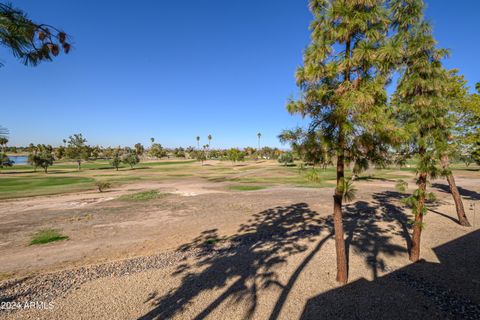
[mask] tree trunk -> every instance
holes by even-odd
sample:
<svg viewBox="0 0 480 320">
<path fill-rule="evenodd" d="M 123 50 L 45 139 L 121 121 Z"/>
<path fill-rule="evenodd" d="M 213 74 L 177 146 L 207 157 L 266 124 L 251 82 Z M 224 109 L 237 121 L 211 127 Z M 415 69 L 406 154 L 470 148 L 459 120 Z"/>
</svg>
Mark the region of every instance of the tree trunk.
<svg viewBox="0 0 480 320">
<path fill-rule="evenodd" d="M 345 284 L 348 280 L 347 259 L 345 247 L 344 231 L 343 226 L 342 204 L 344 188 L 345 152 L 345 139 L 343 129 L 343 125 L 344 121 L 341 121 L 339 127 L 337 157 L 337 182 L 334 197 L 334 212 L 333 217 L 334 221 L 335 243 L 336 248 L 337 270 L 337 275 L 336 280 L 341 283 Z M 346 41 L 345 56 L 346 61 L 350 59 L 351 51 L 350 38 Z M 350 82 L 350 68 L 348 63 L 345 70 L 345 82 Z"/>
<path fill-rule="evenodd" d="M 456 185 L 454 177 L 452 173 L 453 172 L 449 172 L 447 176 L 447 180 L 450 188 L 451 193 L 455 203 L 457 216 L 458 216 L 458 220 L 460 225 L 469 227 L 471 226 L 466 216 L 461 196 Z M 449 170 L 449 164 L 448 155 L 442 153 L 440 161 L 444 170 Z"/>
<path fill-rule="evenodd" d="M 44 169 L 45 175 L 47 172 L 48 167 L 45 167 Z"/>
<path fill-rule="evenodd" d="M 415 212 L 415 216 L 413 233 L 412 238 L 412 245 L 410 255 L 410 260 L 413 262 L 418 262 L 420 255 L 420 244 L 423 220 L 423 210 L 425 203 L 426 186 L 427 178 L 427 173 L 421 172 L 419 179 L 419 197 L 417 201 L 417 212 Z"/>
<path fill-rule="evenodd" d="M 343 149 L 339 151 L 337 159 L 337 185 L 334 196 L 334 213 L 333 217 L 334 219 L 335 241 L 336 250 L 337 266 L 337 275 L 336 280 L 341 283 L 345 284 L 348 280 L 347 261 L 346 256 L 342 212 L 343 185 L 344 181 L 344 151 Z"/>
</svg>

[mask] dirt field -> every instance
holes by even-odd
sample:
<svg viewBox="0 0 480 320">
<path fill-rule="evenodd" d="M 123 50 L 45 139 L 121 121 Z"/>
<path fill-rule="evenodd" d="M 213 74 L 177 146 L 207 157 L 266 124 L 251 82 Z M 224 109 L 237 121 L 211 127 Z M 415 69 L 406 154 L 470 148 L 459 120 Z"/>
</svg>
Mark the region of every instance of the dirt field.
<svg viewBox="0 0 480 320">
<path fill-rule="evenodd" d="M 395 191 L 395 180 L 386 178 L 365 179 L 356 182 L 357 200 L 344 206 L 347 249 L 349 253 L 349 285 L 340 289 L 335 280 L 335 251 L 330 216 L 332 208 L 332 188 L 309 188 L 294 182 L 298 174 L 291 171 L 283 175 L 287 182 L 277 181 L 272 173 L 284 170 L 274 163 L 248 164 L 236 167 L 212 162 L 201 168 L 196 162 L 186 169 L 155 171 L 155 178 L 120 184 L 107 192 L 89 191 L 4 200 L 0 201 L 0 272 L 6 280 L 0 283 L 0 301 L 45 301 L 54 303 L 52 310 L 29 309 L 12 312 L 0 311 L 0 317 L 15 319 L 135 319 L 170 319 L 251 319 L 380 318 L 381 312 L 395 312 L 395 308 L 375 308 L 372 302 L 401 300 L 404 305 L 417 305 L 396 318 L 420 317 L 461 319 L 480 314 L 480 255 L 475 250 L 458 261 L 466 261 L 459 272 L 441 270 L 432 276 L 429 267 L 446 265 L 434 249 L 476 233 L 480 225 L 480 213 L 470 209 L 480 198 L 480 173 L 476 171 L 459 171 L 455 177 L 464 197 L 468 217 L 475 227 L 467 228 L 456 224 L 455 208 L 444 180 L 435 181 L 430 187 L 437 195 L 437 203 L 430 205 L 422 240 L 422 256 L 426 267 L 412 274 L 423 274 L 433 287 L 451 289 L 446 302 L 429 297 L 423 281 L 419 287 L 408 285 L 418 280 L 397 280 L 411 273 L 408 258 L 410 239 L 408 223 L 410 210 L 401 205 L 402 194 Z M 70 239 L 36 246 L 27 244 L 36 231 L 49 228 L 61 229 Z M 124 201 L 120 196 L 157 189 L 159 197 L 148 201 Z M 230 188 L 234 183 L 262 183 L 265 189 L 253 191 L 235 191 Z M 413 173 L 390 171 L 390 177 L 405 176 L 413 189 Z M 448 247 L 446 256 L 451 257 L 469 252 Z M 462 312 L 451 311 L 458 305 L 463 306 Z"/>
</svg>

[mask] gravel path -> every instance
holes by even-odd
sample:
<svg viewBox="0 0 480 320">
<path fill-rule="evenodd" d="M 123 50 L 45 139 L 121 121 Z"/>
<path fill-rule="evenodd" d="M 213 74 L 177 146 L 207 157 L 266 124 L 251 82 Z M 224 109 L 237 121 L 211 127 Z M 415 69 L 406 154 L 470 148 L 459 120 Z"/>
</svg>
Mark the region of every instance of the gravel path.
<svg viewBox="0 0 480 320">
<path fill-rule="evenodd" d="M 48 303 L 60 297 L 66 296 L 70 291 L 78 288 L 83 284 L 96 279 L 109 277 L 112 278 L 126 276 L 152 269 L 162 269 L 177 264 L 181 261 L 197 254 L 199 250 L 191 249 L 192 250 L 167 252 L 161 254 L 117 261 L 98 265 L 88 266 L 51 273 L 37 275 L 20 279 L 13 279 L 4 281 L 0 283 L 0 303 L 10 302 L 14 301 L 22 304 L 32 301 L 40 301 Z"/>
</svg>

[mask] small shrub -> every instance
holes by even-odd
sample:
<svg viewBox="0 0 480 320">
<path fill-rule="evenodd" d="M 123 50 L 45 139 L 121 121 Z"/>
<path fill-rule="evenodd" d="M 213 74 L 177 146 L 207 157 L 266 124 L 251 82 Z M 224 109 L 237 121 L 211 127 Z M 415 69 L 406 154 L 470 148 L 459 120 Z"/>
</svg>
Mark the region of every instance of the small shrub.
<svg viewBox="0 0 480 320">
<path fill-rule="evenodd" d="M 99 192 L 102 192 L 107 189 L 111 188 L 111 184 L 109 182 L 101 181 L 97 181 L 95 185 L 97 186 Z"/>
<path fill-rule="evenodd" d="M 51 242 L 59 241 L 68 239 L 70 237 L 61 234 L 59 231 L 52 229 L 45 229 L 47 230 L 42 230 L 33 235 L 33 236 L 30 242 L 30 245 L 43 244 Z"/>
</svg>

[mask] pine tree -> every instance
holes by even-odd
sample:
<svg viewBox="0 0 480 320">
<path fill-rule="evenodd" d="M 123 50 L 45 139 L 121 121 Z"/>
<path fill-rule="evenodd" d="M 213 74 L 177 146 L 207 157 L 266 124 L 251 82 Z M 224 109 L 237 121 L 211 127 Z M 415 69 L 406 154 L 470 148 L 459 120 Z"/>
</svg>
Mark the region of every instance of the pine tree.
<svg viewBox="0 0 480 320">
<path fill-rule="evenodd" d="M 460 105 L 461 108 L 459 112 L 460 114 L 458 118 L 456 129 L 457 132 L 456 137 L 459 141 L 460 156 L 468 163 L 467 161 L 474 162 L 473 154 L 475 150 L 478 150 L 478 146 L 480 142 L 480 92 L 478 93 L 468 94 L 463 100 Z"/>
<path fill-rule="evenodd" d="M 465 87 L 465 82 L 453 72 L 450 72 L 449 78 L 442 77 L 435 80 L 440 81 L 447 81 L 444 85 L 451 86 L 449 95 L 445 97 L 445 103 L 450 109 L 450 115 L 443 118 L 443 138 L 438 136 L 437 148 L 443 172 L 447 179 L 456 207 L 457 215 L 459 219 L 459 223 L 465 226 L 470 225 L 465 214 L 462 201 L 452 173 L 449 168 L 448 154 L 453 152 L 454 147 L 463 148 L 465 144 L 459 143 L 459 138 L 457 137 L 456 141 L 452 141 L 452 134 L 454 123 L 465 117 L 465 96 L 467 95 Z M 403 44 L 402 50 L 397 51 L 403 53 L 402 60 L 404 66 L 410 64 L 406 44 L 407 46 L 407 39 L 411 39 L 411 32 L 422 23 L 424 4 L 423 0 L 392 0 L 392 16 L 394 21 L 393 25 L 397 32 L 396 38 Z M 459 115 L 456 119 L 452 119 L 452 110 L 454 114 Z M 467 126 L 463 125 L 462 129 L 467 129 Z M 465 156 L 461 155 L 462 159 Z M 429 40 L 433 41 L 433 38 Z"/>
<path fill-rule="evenodd" d="M 375 0 L 357 0 L 353 1 L 341 0 L 310 0 L 310 9 L 314 17 L 311 27 L 311 43 L 305 51 L 303 66 L 298 69 L 296 75 L 298 85 L 302 92 L 300 99 L 290 101 L 287 108 L 291 113 L 297 113 L 312 119 L 310 130 L 318 133 L 320 139 L 325 142 L 328 154 L 333 154 L 336 161 L 337 183 L 334 195 L 334 223 L 337 261 L 337 282 L 346 283 L 348 277 L 342 214 L 342 203 L 344 195 L 351 184 L 345 177 L 345 165 L 349 162 L 362 161 L 367 158 L 372 158 L 383 150 L 382 138 L 387 137 L 381 131 L 389 127 L 384 120 L 387 113 L 385 86 L 388 80 L 389 69 L 393 64 L 387 50 L 382 50 L 387 42 L 387 32 L 389 28 L 388 12 L 385 1 Z"/>
<path fill-rule="evenodd" d="M 438 154 L 443 171 L 444 170 L 443 174 L 446 178 L 454 201 L 459 224 L 463 226 L 471 226 L 466 215 L 461 196 L 456 184 L 454 176 L 449 165 L 449 154 L 454 154 L 458 151 L 461 138 L 471 127 L 458 125 L 468 114 L 468 108 L 465 107 L 465 103 L 468 99 L 469 95 L 466 85 L 466 81 L 463 77 L 458 75 L 456 70 L 453 70 L 448 73 L 447 82 L 448 87 L 447 90 L 446 101 L 448 109 L 448 115 L 445 120 L 444 124 L 443 135 L 438 139 L 440 140 Z M 461 128 L 458 134 L 458 128 Z"/>
<path fill-rule="evenodd" d="M 14 57 L 18 58 L 26 65 L 34 66 L 43 61 L 50 61 L 62 51 L 67 54 L 70 51 L 71 47 L 66 33 L 52 26 L 30 20 L 25 12 L 8 4 L 4 4 L 0 3 L 0 45 L 10 49 Z"/>
<path fill-rule="evenodd" d="M 403 54 L 404 60 L 401 78 L 393 98 L 393 103 L 398 121 L 406 134 L 405 145 L 411 149 L 411 153 L 418 155 L 417 172 L 418 176 L 417 183 L 418 187 L 410 198 L 405 201 L 411 206 L 415 216 L 413 223 L 412 247 L 410 254 L 410 261 L 419 261 L 421 233 L 424 226 L 423 218 L 427 211 L 425 205 L 427 197 L 427 179 L 435 179 L 441 172 L 438 159 L 438 151 L 444 149 L 444 131 L 447 125 L 449 114 L 449 109 L 447 96 L 448 88 L 448 74 L 440 62 L 449 52 L 437 48 L 437 44 L 431 33 L 431 26 L 423 20 L 421 14 L 411 19 L 411 25 L 403 24 L 404 19 L 399 18 L 399 33 L 404 41 Z M 403 2 L 412 2 L 418 5 L 422 1 L 399 1 Z M 405 11 L 410 12 L 407 5 Z M 416 9 L 414 13 L 419 14 Z"/>
</svg>

